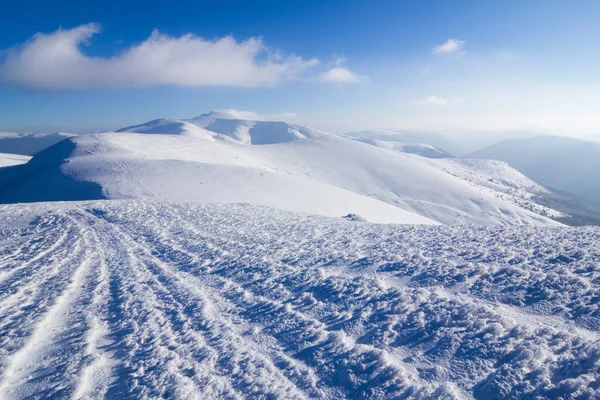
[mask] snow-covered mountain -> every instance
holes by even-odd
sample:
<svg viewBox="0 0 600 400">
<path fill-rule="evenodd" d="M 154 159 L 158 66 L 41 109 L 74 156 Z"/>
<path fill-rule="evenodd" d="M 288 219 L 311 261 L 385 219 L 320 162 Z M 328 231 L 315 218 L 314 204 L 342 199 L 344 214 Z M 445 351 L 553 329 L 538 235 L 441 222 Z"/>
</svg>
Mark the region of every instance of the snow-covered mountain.
<svg viewBox="0 0 600 400">
<path fill-rule="evenodd" d="M 322 399 L 594 399 L 600 397 L 600 303 L 600 230 L 596 228 L 569 228 L 384 225 L 294 214 L 250 205 L 214 205 L 143 200 L 0 205 L 0 398 L 215 399 L 239 398 Z"/>
<path fill-rule="evenodd" d="M 556 136 L 539 136 L 532 138 L 509 140 L 496 144 L 471 154 L 467 157 L 492 159 L 505 161 L 524 174 L 545 186 L 576 195 L 600 206 L 600 142 L 595 142 Z"/>
<path fill-rule="evenodd" d="M 550 215 L 499 196 L 492 190 L 472 183 L 452 172 L 457 168 L 454 164 L 437 164 L 426 158 L 369 145 L 353 140 L 279 122 L 241 120 L 212 113 L 188 120 L 158 120 L 124 129 L 120 132 L 85 135 L 68 139 L 40 153 L 26 165 L 9 168 L 0 173 L 0 202 L 109 198 L 114 199 L 151 197 L 169 199 L 224 203 L 242 202 L 328 216 L 355 214 L 376 222 L 425 223 L 434 221 L 445 223 L 507 224 L 554 224 L 543 215 Z"/>
<path fill-rule="evenodd" d="M 243 145 L 179 135 L 124 133 L 100 133 L 81 136 L 63 141 L 39 153 L 26 165 L 3 168 L 0 172 L 0 202 L 6 203 L 40 201 L 139 198 L 171 199 L 223 203 L 248 203 L 264 205 L 300 212 L 334 216 L 356 213 L 377 222 L 416 223 L 434 223 L 431 220 L 371 197 L 361 195 L 339 187 L 283 173 L 264 161 L 238 151 Z"/>
<path fill-rule="evenodd" d="M 127 127 L 117 131 L 122 132 L 177 134 L 207 139 L 233 140 L 238 143 L 256 145 L 282 143 L 303 139 L 322 136 L 322 133 L 312 129 L 277 121 L 259 121 L 243 120 L 225 112 L 212 111 L 191 119 L 183 120 L 159 119 L 144 124 Z"/>
<path fill-rule="evenodd" d="M 51 146 L 65 139 L 66 138 L 75 136 L 75 135 L 61 132 L 53 133 L 26 133 L 0 132 L 0 153 L 14 154 L 31 156 L 42 150 Z"/>
</svg>

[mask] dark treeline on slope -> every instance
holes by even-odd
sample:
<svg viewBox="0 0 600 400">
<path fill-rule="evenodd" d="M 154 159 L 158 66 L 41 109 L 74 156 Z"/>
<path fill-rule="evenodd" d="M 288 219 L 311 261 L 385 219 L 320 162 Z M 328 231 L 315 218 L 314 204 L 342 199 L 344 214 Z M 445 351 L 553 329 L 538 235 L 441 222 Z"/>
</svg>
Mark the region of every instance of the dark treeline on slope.
<svg viewBox="0 0 600 400">
<path fill-rule="evenodd" d="M 550 193 L 538 196 L 533 200 L 537 203 L 562 212 L 568 215 L 567 217 L 553 219 L 570 226 L 600 226 L 600 206 L 594 204 L 577 196 L 566 193 L 553 189 L 548 189 Z"/>
</svg>

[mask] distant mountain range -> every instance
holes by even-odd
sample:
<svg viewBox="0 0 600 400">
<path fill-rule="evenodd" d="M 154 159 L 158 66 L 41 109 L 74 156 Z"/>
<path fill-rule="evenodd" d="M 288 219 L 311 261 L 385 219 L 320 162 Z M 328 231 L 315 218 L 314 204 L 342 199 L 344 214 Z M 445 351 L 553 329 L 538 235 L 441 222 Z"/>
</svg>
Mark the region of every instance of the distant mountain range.
<svg viewBox="0 0 600 400">
<path fill-rule="evenodd" d="M 466 157 L 474 158 L 491 159 L 505 161 L 524 174 L 543 185 L 564 192 L 571 193 L 599 206 L 600 206 L 600 142 L 587 141 L 564 137 L 552 136 L 539 136 L 530 138 L 506 140 L 470 154 Z"/>
<path fill-rule="evenodd" d="M 59 132 L 53 133 L 22 133 L 0 132 L 0 153 L 26 155 L 31 156 L 44 149 L 69 137 L 76 136 L 72 134 Z"/>
</svg>

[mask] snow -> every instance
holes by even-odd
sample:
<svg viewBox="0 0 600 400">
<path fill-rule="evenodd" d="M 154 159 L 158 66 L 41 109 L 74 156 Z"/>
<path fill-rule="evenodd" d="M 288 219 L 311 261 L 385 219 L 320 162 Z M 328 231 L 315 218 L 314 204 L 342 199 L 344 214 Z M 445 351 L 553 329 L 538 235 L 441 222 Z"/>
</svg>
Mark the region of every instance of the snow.
<svg viewBox="0 0 600 400">
<path fill-rule="evenodd" d="M 376 199 L 334 186 L 276 172 L 267 165 L 234 150 L 240 146 L 177 135 L 118 133 L 104 133 L 84 136 L 61 142 L 41 153 L 21 169 L 0 173 L 0 186 L 3 178 L 7 190 L 0 191 L 0 201 L 6 203 L 38 201 L 139 198 L 145 197 L 221 203 L 247 203 L 271 206 L 299 212 L 330 216 L 339 216 L 356 213 L 371 221 L 378 222 L 434 224 L 434 221 Z"/>
<path fill-rule="evenodd" d="M 2 167 L 18 165 L 23 164 L 28 162 L 31 158 L 32 157 L 18 154 L 16 154 L 0 153 L 0 168 Z"/>
<path fill-rule="evenodd" d="M 232 138 L 240 143 L 258 145 L 282 143 L 325 135 L 324 133 L 308 128 L 295 125 L 291 125 L 280 121 L 256 121 L 240 119 L 233 115 L 223 112 L 211 111 L 210 113 L 201 115 L 186 121 L 197 126 L 204 128 L 217 134 Z"/>
<path fill-rule="evenodd" d="M 472 186 L 431 164 L 428 159 L 421 157 L 378 148 L 348 139 L 328 136 L 312 140 L 294 142 L 287 146 L 267 147 L 254 147 L 249 150 L 277 166 L 292 176 L 306 176 L 313 180 L 341 187 L 366 196 L 371 196 L 383 201 L 443 223 L 454 224 L 466 223 L 487 224 L 552 224 L 552 221 L 506 202 Z"/>
<path fill-rule="evenodd" d="M 52 148 L 40 155 L 51 159 L 61 184 L 60 188 L 45 187 L 44 193 L 31 193 L 32 183 L 22 182 L 21 189 L 13 188 L 0 195 L 2 202 L 15 202 L 34 199 L 39 195 L 47 197 L 38 200 L 81 200 L 95 198 L 88 184 L 80 197 L 60 198 L 64 194 L 74 197 L 78 190 L 72 182 L 89 182 L 98 186 L 105 198 L 139 198 L 143 197 L 223 203 L 242 202 L 329 216 L 339 216 L 356 213 L 373 222 L 425 223 L 432 220 L 444 223 L 458 222 L 508 224 L 553 224 L 550 220 L 495 198 L 432 166 L 419 157 L 390 152 L 349 140 L 326 137 L 259 146 L 245 146 L 220 140 L 212 141 L 179 135 L 120 133 L 103 133 L 70 139 L 74 150 Z M 45 177 L 37 180 L 51 183 L 51 178 Z"/>
<path fill-rule="evenodd" d="M 84 135 L 69 139 L 41 153 L 28 166 L 0 174 L 0 202 L 9 203 L 32 201 L 145 198 L 150 197 L 168 200 L 185 200 L 216 203 L 247 203 L 268 206 L 298 212 L 337 217 L 356 213 L 370 222 L 526 225 L 553 225 L 558 224 L 546 217 L 558 214 L 542 207 L 534 207 L 481 185 L 474 185 L 454 171 L 459 167 L 434 163 L 426 158 L 369 145 L 352 140 L 281 122 L 240 120 L 235 118 L 216 118 L 221 114 L 209 113 L 187 120 L 161 119 L 123 129 L 119 132 Z"/>
<path fill-rule="evenodd" d="M 0 162 L 13 163 L 0 170 L 0 399 L 61 398 L 307 399 L 410 398 L 420 399 L 600 398 L 600 228 L 568 228 L 552 220 L 566 215 L 536 203 L 538 197 L 551 192 L 502 161 L 448 158 L 442 149 L 424 142 L 405 141 L 411 134 L 378 131 L 340 137 L 283 122 L 246 120 L 225 112 L 211 112 L 188 120 L 160 119 L 110 132 L 48 139 L 44 136 L 0 134 L 0 145 L 17 142 L 23 152 L 45 145 L 31 157 L 0 153 Z"/>
<path fill-rule="evenodd" d="M 431 160 L 432 164 L 437 166 L 446 172 L 461 179 L 470 185 L 517 206 L 530 210 L 538 214 L 548 216 L 552 218 L 562 218 L 566 216 L 564 213 L 536 203 L 537 197 L 550 193 L 547 189 L 524 175 L 506 163 L 501 161 L 481 159 L 455 159 Z"/>
<path fill-rule="evenodd" d="M 201 138 L 211 140 L 214 136 L 213 134 L 195 125 L 183 121 L 167 119 L 161 119 L 154 120 L 144 124 L 132 126 L 120 129 L 118 132 L 132 132 L 158 134 L 175 134 L 185 136 Z"/>
<path fill-rule="evenodd" d="M 162 134 L 180 135 L 208 139 L 233 140 L 236 144 L 259 145 L 281 143 L 325 135 L 315 130 L 278 121 L 263 121 L 243 120 L 224 112 L 213 111 L 190 119 L 184 120 L 158 119 L 142 124 L 128 127 L 118 130 L 118 132 L 128 132 Z"/>
<path fill-rule="evenodd" d="M 0 398 L 304 398 L 437 398 L 464 399 L 513 398 L 598 398 L 600 388 L 600 311 L 597 299 L 600 288 L 600 228 L 418 225 L 373 224 L 352 218 L 308 216 L 264 207 L 139 199 L 0 205 Z"/>
</svg>

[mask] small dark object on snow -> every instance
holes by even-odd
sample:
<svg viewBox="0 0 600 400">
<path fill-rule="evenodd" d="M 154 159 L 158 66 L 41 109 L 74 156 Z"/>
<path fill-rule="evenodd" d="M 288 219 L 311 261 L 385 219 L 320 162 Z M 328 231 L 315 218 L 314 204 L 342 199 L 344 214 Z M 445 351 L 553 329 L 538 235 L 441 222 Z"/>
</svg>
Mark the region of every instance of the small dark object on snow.
<svg viewBox="0 0 600 400">
<path fill-rule="evenodd" d="M 341 217 L 350 221 L 360 221 L 364 222 L 367 220 L 358 214 L 350 213 L 346 215 Z"/>
</svg>

